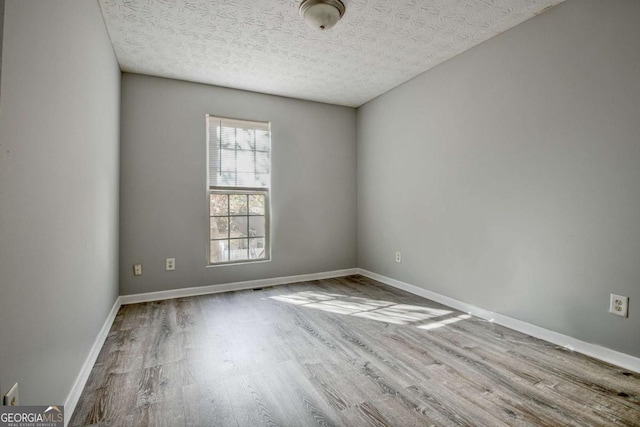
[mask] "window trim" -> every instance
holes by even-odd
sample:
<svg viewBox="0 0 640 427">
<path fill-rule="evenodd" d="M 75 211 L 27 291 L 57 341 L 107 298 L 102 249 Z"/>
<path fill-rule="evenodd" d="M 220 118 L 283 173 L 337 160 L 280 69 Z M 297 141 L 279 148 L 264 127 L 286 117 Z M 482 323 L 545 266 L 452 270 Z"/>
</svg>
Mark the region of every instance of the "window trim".
<svg viewBox="0 0 640 427">
<path fill-rule="evenodd" d="M 206 189 L 206 218 L 209 220 L 205 222 L 206 228 L 206 267 L 218 267 L 269 262 L 272 258 L 271 209 L 271 122 L 252 120 L 237 119 L 211 114 L 206 114 L 205 119 L 206 171 L 205 177 L 206 181 L 205 187 Z M 264 188 L 234 187 L 210 186 L 210 176 L 209 153 L 210 147 L 208 131 L 210 118 L 234 121 L 245 122 L 253 122 L 267 125 L 269 129 L 269 145 L 268 149 L 269 157 L 269 175 L 268 186 Z M 265 198 L 265 257 L 258 259 L 248 259 L 211 263 L 211 257 L 210 210 L 210 195 L 214 193 L 223 194 L 264 194 Z"/>
</svg>

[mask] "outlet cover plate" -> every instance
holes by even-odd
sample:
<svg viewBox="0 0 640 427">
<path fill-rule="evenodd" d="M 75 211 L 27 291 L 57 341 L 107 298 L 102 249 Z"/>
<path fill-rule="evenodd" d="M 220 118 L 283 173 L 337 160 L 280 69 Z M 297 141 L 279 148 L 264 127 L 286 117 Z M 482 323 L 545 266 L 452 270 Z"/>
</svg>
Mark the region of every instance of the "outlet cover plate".
<svg viewBox="0 0 640 427">
<path fill-rule="evenodd" d="M 140 264 L 134 264 L 133 268 L 134 272 L 134 276 L 141 276 L 142 274 L 142 265 Z"/>
<path fill-rule="evenodd" d="M 166 258 L 166 271 L 174 271 L 175 269 L 175 258 Z"/>
<path fill-rule="evenodd" d="M 609 312 L 616 315 L 623 317 L 628 317 L 628 311 L 629 299 L 628 297 L 614 294 L 610 294 L 610 303 Z"/>
</svg>

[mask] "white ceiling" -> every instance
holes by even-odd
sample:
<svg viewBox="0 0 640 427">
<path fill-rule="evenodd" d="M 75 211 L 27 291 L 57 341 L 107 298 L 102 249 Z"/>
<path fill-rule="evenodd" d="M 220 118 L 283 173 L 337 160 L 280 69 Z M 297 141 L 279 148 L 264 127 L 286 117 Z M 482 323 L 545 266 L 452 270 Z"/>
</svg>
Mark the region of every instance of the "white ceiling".
<svg viewBox="0 0 640 427">
<path fill-rule="evenodd" d="M 342 0 L 346 7 L 345 17 L 332 29 L 323 33 L 308 27 L 298 14 L 299 0 L 99 0 L 118 61 L 123 71 L 178 79 L 348 106 L 358 106 L 458 54 L 528 19 L 563 0 Z"/>
</svg>

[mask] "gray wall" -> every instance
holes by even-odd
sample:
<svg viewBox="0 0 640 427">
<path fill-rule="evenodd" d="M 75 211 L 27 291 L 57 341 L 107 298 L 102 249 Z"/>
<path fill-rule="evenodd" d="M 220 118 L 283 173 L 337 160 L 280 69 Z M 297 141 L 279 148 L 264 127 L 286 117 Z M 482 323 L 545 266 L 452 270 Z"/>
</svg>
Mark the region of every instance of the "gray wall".
<svg viewBox="0 0 640 427">
<path fill-rule="evenodd" d="M 1 93 L 1 85 L 2 77 L 1 79 L 2 65 L 2 56 L 3 36 L 4 32 L 3 28 L 4 22 L 4 18 L 5 0 L 0 0 L 0 95 Z"/>
<path fill-rule="evenodd" d="M 633 0 L 571 0 L 453 59 L 374 100 L 358 109 L 358 266 L 457 299 L 581 339 L 640 357 L 640 88 L 640 2 Z M 628 320 L 607 313 L 610 292 L 631 297 Z M 394 251 L 402 250 L 402 264 L 394 263 Z"/>
<path fill-rule="evenodd" d="M 93 1 L 43 1 L 11 0 L 6 2 L 0 123 L 0 381 L 5 392 L 12 382 L 19 382 L 21 403 L 26 404 L 60 404 L 64 402 L 117 295 L 119 93 L 120 73 L 97 3 Z"/>
<path fill-rule="evenodd" d="M 120 294 L 130 294 L 335 270 L 356 267 L 356 113 L 355 109 L 134 74 L 123 74 L 122 91 L 122 120 L 120 234 Z M 205 117 L 207 113 L 228 117 L 272 122 L 272 261 L 231 266 L 206 267 L 207 224 Z M 166 257 L 176 257 L 176 271 L 165 272 Z M 133 263 L 143 263 L 143 276 L 133 277 Z"/>
</svg>

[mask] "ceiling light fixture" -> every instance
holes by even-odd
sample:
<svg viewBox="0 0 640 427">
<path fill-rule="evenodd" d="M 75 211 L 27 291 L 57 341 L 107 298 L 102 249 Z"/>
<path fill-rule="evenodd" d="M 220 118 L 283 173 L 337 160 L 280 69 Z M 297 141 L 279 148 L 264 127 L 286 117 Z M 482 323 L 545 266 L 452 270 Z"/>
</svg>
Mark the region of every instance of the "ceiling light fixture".
<svg viewBox="0 0 640 427">
<path fill-rule="evenodd" d="M 301 16 L 310 27 L 323 31 L 331 28 L 343 17 L 345 10 L 345 5 L 339 0 L 303 0 L 300 6 L 299 12 Z"/>
</svg>

